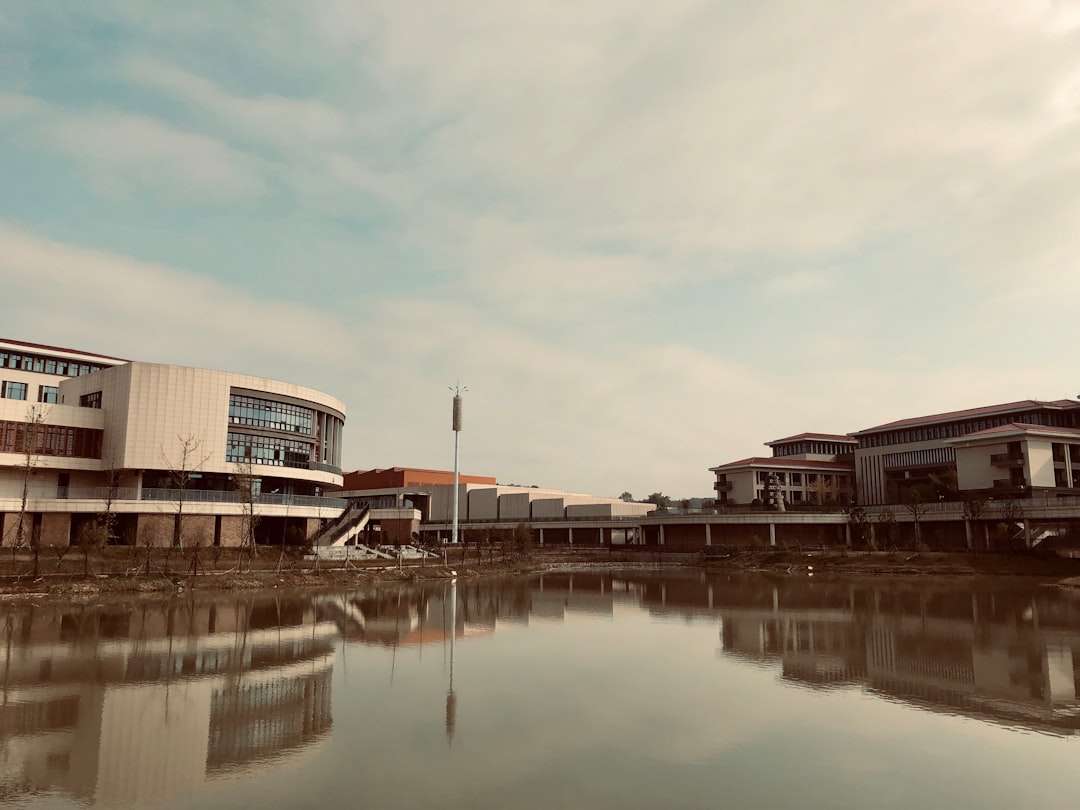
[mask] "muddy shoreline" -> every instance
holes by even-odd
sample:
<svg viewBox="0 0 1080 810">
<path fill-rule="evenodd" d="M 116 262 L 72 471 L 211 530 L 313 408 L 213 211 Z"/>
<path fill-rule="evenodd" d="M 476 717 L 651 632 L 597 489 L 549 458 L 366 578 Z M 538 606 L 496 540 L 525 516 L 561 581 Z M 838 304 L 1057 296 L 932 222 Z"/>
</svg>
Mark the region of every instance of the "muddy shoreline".
<svg viewBox="0 0 1080 810">
<path fill-rule="evenodd" d="M 969 554 L 901 551 L 868 553 L 833 550 L 757 550 L 708 559 L 700 553 L 645 550 L 573 549 L 542 549 L 526 559 L 509 559 L 493 555 L 476 557 L 453 550 L 448 561 L 402 564 L 321 562 L 318 566 L 299 555 L 265 551 L 255 556 L 233 552 L 216 556 L 157 552 L 147 565 L 145 557 L 113 549 L 86 560 L 75 554 L 58 559 L 38 558 L 38 575 L 34 577 L 31 557 L 0 555 L 0 605 L 32 600 L 83 600 L 109 596 L 165 595 L 183 593 L 220 593 L 280 589 L 334 589 L 493 576 L 520 575 L 554 570 L 587 569 L 679 568 L 718 573 L 765 573 L 788 576 L 839 577 L 1034 577 L 1052 584 L 1080 587 L 1080 560 L 1045 554 Z"/>
</svg>

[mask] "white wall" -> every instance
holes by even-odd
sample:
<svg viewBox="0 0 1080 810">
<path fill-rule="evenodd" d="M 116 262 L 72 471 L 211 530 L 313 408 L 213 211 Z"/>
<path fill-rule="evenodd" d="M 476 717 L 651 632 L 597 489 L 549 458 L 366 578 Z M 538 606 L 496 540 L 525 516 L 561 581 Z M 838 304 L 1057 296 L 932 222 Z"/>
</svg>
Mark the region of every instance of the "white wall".
<svg viewBox="0 0 1080 810">
<path fill-rule="evenodd" d="M 1052 443 L 1050 439 L 1041 439 L 1029 438 L 1025 445 L 1025 465 L 1029 486 L 1036 487 L 1055 487 L 1054 467 L 1052 455 Z"/>
</svg>

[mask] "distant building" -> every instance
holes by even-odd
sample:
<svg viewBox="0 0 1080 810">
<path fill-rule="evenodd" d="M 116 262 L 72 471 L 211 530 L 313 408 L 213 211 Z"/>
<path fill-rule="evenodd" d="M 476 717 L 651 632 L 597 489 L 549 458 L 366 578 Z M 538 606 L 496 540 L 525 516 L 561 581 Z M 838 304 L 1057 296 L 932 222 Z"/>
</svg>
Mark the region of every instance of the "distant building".
<svg viewBox="0 0 1080 810">
<path fill-rule="evenodd" d="M 366 490 L 398 488 L 427 485 L 452 485 L 454 476 L 452 471 L 399 467 L 381 469 L 359 470 L 343 474 L 343 486 L 344 490 Z M 470 484 L 495 485 L 498 481 L 493 477 L 468 475 L 459 475 L 459 483 Z"/>
<path fill-rule="evenodd" d="M 853 452 L 857 442 L 849 436 L 817 433 L 803 433 L 765 443 L 773 449 L 773 457 L 752 457 L 709 468 L 715 475 L 716 503 L 721 506 L 750 504 L 756 501 L 764 504 L 781 499 L 784 506 L 796 506 L 814 503 L 846 502 L 854 492 Z"/>
<path fill-rule="evenodd" d="M 1071 472 L 1062 467 L 1063 475 L 1055 479 L 1051 467 L 1032 466 L 1032 457 L 1021 458 L 1025 447 L 1050 457 L 1052 444 L 1059 444 L 1061 452 L 1068 454 L 1070 445 L 1080 445 L 1080 438 L 1068 432 L 1080 427 L 1080 403 L 1070 400 L 1043 401 L 1024 400 L 1015 402 L 905 419 L 851 433 L 858 442 L 855 458 L 859 504 L 870 505 L 901 502 L 912 487 L 941 481 L 960 490 L 976 490 L 991 494 L 1022 496 L 1029 495 L 1033 486 L 1046 490 L 1072 488 Z M 1067 429 L 1054 442 L 1046 439 L 1047 433 L 1018 434 L 1012 429 L 988 433 L 1014 424 L 1031 427 L 1033 431 L 1043 428 Z M 1006 460 L 1003 454 L 1009 451 L 1007 435 L 1019 443 L 1020 454 Z M 963 481 L 957 465 L 957 450 L 962 446 L 965 459 Z"/>
<path fill-rule="evenodd" d="M 460 475 L 458 494 L 459 518 L 462 522 L 476 521 L 527 522 L 539 520 L 641 516 L 655 509 L 655 505 L 544 488 L 497 484 L 493 477 Z M 395 467 L 384 470 L 360 471 L 346 474 L 344 490 L 337 496 L 355 502 L 367 503 L 374 507 L 411 506 L 420 511 L 420 523 L 445 524 L 451 522 L 454 492 L 452 472 Z"/>
<path fill-rule="evenodd" d="M 1010 497 L 1080 495 L 1080 402 L 1065 399 L 1052 401 L 1027 400 L 904 419 L 842 435 L 805 433 L 766 443 L 773 449 L 773 458 L 749 458 L 709 468 L 716 475 L 717 505 L 745 505 L 756 500 L 767 504 L 772 487 L 790 505 L 831 498 L 843 503 L 850 494 L 858 504 L 867 506 L 902 503 L 917 489 L 940 491 L 938 497 L 955 499 L 967 495 Z"/>
</svg>

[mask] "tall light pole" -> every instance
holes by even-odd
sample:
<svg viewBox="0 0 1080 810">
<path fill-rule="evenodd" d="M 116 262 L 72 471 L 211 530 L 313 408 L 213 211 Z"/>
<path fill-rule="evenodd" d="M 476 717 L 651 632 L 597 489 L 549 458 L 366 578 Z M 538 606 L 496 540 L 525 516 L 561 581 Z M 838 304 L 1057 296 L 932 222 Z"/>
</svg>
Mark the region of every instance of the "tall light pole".
<svg viewBox="0 0 1080 810">
<path fill-rule="evenodd" d="M 469 389 L 456 386 L 450 390 L 454 391 L 452 415 L 452 427 L 454 434 L 454 468 L 453 491 L 452 528 L 451 544 L 459 543 L 459 435 L 461 431 L 462 419 L 462 400 L 461 393 Z"/>
</svg>

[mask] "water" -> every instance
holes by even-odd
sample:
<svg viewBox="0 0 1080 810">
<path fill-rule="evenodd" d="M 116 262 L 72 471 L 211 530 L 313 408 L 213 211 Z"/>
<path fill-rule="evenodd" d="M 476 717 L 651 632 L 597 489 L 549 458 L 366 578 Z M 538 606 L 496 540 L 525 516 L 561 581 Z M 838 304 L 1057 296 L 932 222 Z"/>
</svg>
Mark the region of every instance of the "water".
<svg viewBox="0 0 1080 810">
<path fill-rule="evenodd" d="M 924 807 L 1074 808 L 1080 792 L 1080 594 L 1022 581 L 816 581 L 803 577 L 708 577 L 695 573 L 548 574 L 541 578 L 330 594 L 269 594 L 78 605 L 7 606 L 1 615 L 3 696 L 0 712 L 0 805 L 17 807 L 501 808 Z"/>
</svg>

